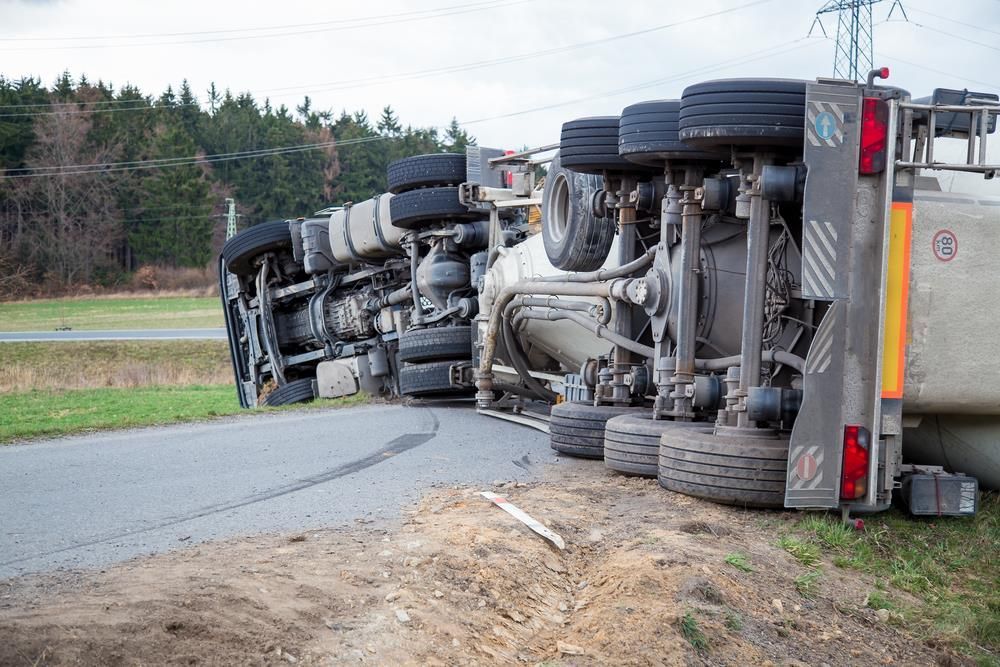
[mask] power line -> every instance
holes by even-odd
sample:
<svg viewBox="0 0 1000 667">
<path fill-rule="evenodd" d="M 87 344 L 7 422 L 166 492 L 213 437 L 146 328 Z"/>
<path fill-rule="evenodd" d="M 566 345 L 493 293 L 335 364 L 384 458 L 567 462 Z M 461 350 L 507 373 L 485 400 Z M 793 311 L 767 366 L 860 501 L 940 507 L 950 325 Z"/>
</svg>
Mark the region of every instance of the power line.
<svg viewBox="0 0 1000 667">
<path fill-rule="evenodd" d="M 396 138 L 379 135 L 369 137 L 238 152 L 189 157 L 166 158 L 125 162 L 40 167 L 19 169 L 0 175 L 0 179 L 9 179 L 114 172 L 220 162 L 302 152 L 319 149 L 340 147 Z M 614 96 L 655 86 L 730 67 L 734 65 L 756 61 L 794 51 L 816 41 L 808 38 L 801 38 L 708 66 L 701 67 L 678 75 L 638 83 L 634 85 L 553 104 L 472 120 L 460 124 L 464 126 L 567 106 L 595 99 Z"/>
<path fill-rule="evenodd" d="M 217 34 L 230 34 L 234 33 L 289 29 L 322 25 L 333 25 L 400 17 L 492 4 L 498 0 L 481 0 L 477 2 L 405 12 L 397 12 L 390 14 L 315 22 L 246 28 L 160 33 L 74 36 L 52 37 L 0 37 L 0 42 L 13 41 L 66 41 L 108 39 L 129 39 L 190 36 Z"/>
<path fill-rule="evenodd" d="M 225 42 L 229 41 L 263 39 L 321 33 L 340 32 L 369 27 L 381 27 L 387 25 L 420 21 L 499 8 L 506 8 L 538 0 L 491 0 L 478 6 L 434 13 L 410 18 L 397 16 L 339 27 L 326 27 L 262 34 L 152 42 L 147 41 L 131 43 L 109 44 L 91 44 L 35 47 L 0 47 L 0 51 L 25 51 L 95 49 L 130 47 L 143 47 Z"/>
<path fill-rule="evenodd" d="M 912 21 L 907 22 L 917 27 L 923 29 L 960 40 L 965 43 L 979 46 L 996 51 L 1000 51 L 1000 47 L 995 45 L 977 41 L 936 28 Z"/>
<path fill-rule="evenodd" d="M 682 20 L 670 22 L 631 32 L 621 33 L 598 39 L 498 58 L 388 75 L 345 80 L 308 85 L 290 86 L 260 91 L 256 94 L 298 91 L 306 94 L 363 87 L 370 85 L 389 83 L 467 71 L 487 67 L 518 62 L 602 45 L 622 40 L 650 34 L 704 20 L 774 1 L 772 0 L 753 0 L 739 5 Z M 168 109 L 172 107 L 149 106 L 105 109 L 84 109 L 67 112 L 20 112 L 5 114 L 0 114 L 0 118 L 42 115 L 55 115 L 59 113 L 104 113 L 109 112 L 160 109 Z"/>
<path fill-rule="evenodd" d="M 568 106 L 582 102 L 602 98 L 615 96 L 689 78 L 701 74 L 705 74 L 732 66 L 764 59 L 794 51 L 815 42 L 817 38 L 804 37 L 781 44 L 712 65 L 699 68 L 673 76 L 646 81 L 622 88 L 600 92 L 594 94 L 565 101 L 463 122 L 463 126 L 507 118 Z M 818 38 L 821 42 L 826 38 Z M 784 48 L 789 46 L 793 48 Z"/>
<path fill-rule="evenodd" d="M 325 148 L 339 147 L 397 138 L 378 135 L 369 137 L 311 144 L 307 144 L 222 154 L 199 156 L 193 156 L 129 162 L 54 166 L 8 170 L 16 173 L 0 173 L 0 180 L 53 176 L 75 175 L 97 173 L 107 173 L 221 162 L 303 152 Z"/>
<path fill-rule="evenodd" d="M 927 71 L 951 77 L 957 77 L 956 71 L 947 71 L 938 69 L 919 63 L 906 60 L 893 55 L 880 52 L 876 54 L 881 58 L 887 59 L 889 62 L 894 61 L 909 65 Z M 966 76 L 957 76 L 958 79 L 965 82 L 978 84 L 989 87 L 993 89 L 1000 89 L 1000 83 L 994 83 L 973 79 Z"/>
<path fill-rule="evenodd" d="M 934 18 L 988 33 L 1000 36 L 1000 31 L 994 30 L 966 22 L 961 21 L 916 7 L 911 6 L 907 9 L 920 13 L 925 14 Z"/>
</svg>

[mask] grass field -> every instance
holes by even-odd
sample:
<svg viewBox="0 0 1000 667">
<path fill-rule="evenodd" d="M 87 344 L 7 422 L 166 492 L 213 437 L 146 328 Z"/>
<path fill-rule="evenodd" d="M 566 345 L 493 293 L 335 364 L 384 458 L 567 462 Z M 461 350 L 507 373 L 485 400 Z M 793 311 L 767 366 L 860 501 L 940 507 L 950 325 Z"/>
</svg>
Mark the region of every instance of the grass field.
<svg viewBox="0 0 1000 667">
<path fill-rule="evenodd" d="M 209 339 L 204 341 L 99 341 L 20 343 L 0 343 L 0 394 L 36 390 L 55 390 L 115 387 L 221 385 L 233 382 L 227 342 Z"/>
<path fill-rule="evenodd" d="M 807 515 L 797 522 L 796 531 L 779 539 L 779 544 L 815 574 L 802 584 L 807 587 L 822 586 L 821 555 L 825 555 L 835 567 L 856 570 L 871 576 L 874 585 L 866 600 L 867 607 L 882 611 L 887 622 L 905 626 L 927 641 L 953 647 L 982 665 L 1000 665 L 1000 567 L 998 563 L 1000 543 L 1000 496 L 996 493 L 983 493 L 979 512 L 975 518 L 913 518 L 896 509 L 866 519 L 866 530 L 857 532 L 833 517 Z"/>
<path fill-rule="evenodd" d="M 218 297 L 141 297 L 109 296 L 107 297 L 48 299 L 0 303 L 0 331 L 50 331 L 64 327 L 80 330 L 181 328 L 206 328 L 223 326 L 223 315 Z"/>
<path fill-rule="evenodd" d="M 219 386 L 143 387 L 130 389 L 114 388 L 62 391 L 41 390 L 0 395 L 0 444 L 45 436 L 62 435 L 90 431 L 167 424 L 200 420 L 223 415 L 246 413 L 239 406 L 234 386 Z M 307 408 L 340 407 L 362 403 L 368 400 L 362 393 L 345 399 L 313 401 Z M 305 407 L 298 405 L 263 410 L 269 412 Z"/>
</svg>

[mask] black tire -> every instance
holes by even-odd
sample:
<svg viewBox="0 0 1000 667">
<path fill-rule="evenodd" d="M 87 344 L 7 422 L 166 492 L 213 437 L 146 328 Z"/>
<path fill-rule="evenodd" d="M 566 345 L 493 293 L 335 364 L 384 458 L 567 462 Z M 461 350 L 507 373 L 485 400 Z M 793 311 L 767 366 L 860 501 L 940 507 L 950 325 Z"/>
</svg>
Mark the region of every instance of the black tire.
<svg viewBox="0 0 1000 667">
<path fill-rule="evenodd" d="M 399 339 L 399 359 L 404 362 L 419 362 L 437 360 L 466 360 L 472 358 L 471 326 L 450 326 L 409 331 L 405 332 Z"/>
<path fill-rule="evenodd" d="M 265 396 L 261 403 L 266 406 L 275 407 L 314 400 L 315 396 L 313 388 L 313 379 L 309 378 L 302 379 L 294 380 L 276 389 Z"/>
<path fill-rule="evenodd" d="M 466 156 L 462 154 L 446 153 L 420 155 L 391 162 L 387 169 L 388 192 L 397 194 L 418 188 L 441 186 L 458 185 L 466 181 Z"/>
<path fill-rule="evenodd" d="M 621 415 L 608 420 L 605 427 L 604 458 L 607 468 L 629 475 L 649 477 L 658 477 L 660 438 L 665 431 L 677 428 L 692 427 L 704 427 L 706 423 L 690 422 L 678 422 L 654 419 L 651 411 L 641 413 Z"/>
<path fill-rule="evenodd" d="M 607 259 L 616 231 L 613 217 L 598 217 L 593 211 L 592 201 L 595 194 L 603 188 L 603 180 L 601 176 L 580 173 L 564 168 L 561 162 L 561 156 L 558 152 L 550 164 L 544 185 L 542 230 L 544 247 L 549 260 L 556 268 L 566 271 L 590 271 L 598 269 Z"/>
<path fill-rule="evenodd" d="M 266 252 L 292 248 L 292 240 L 288 221 L 269 221 L 248 228 L 227 240 L 222 249 L 222 255 L 227 269 L 231 272 L 238 275 L 248 275 L 255 272 L 252 261 L 256 257 Z"/>
<path fill-rule="evenodd" d="M 658 478 L 660 485 L 669 490 L 721 503 L 746 507 L 783 508 L 784 502 L 789 440 L 782 438 L 765 438 L 716 436 L 712 427 L 701 428 L 681 428 L 665 431 L 660 442 Z"/>
<path fill-rule="evenodd" d="M 804 135 L 806 81 L 779 79 L 729 79 L 704 82 L 690 86 L 683 91 L 678 121 L 680 139 L 689 144 L 702 147 L 721 146 L 793 146 L 801 148 Z"/>
<path fill-rule="evenodd" d="M 699 161 L 720 161 L 720 156 L 697 149 L 681 141 L 678 132 L 680 100 L 654 100 L 631 105 L 623 110 L 619 125 L 619 155 L 628 161 L 643 165 L 662 166 L 666 160 Z"/>
<path fill-rule="evenodd" d="M 586 458 L 602 459 L 604 455 L 605 424 L 611 418 L 625 414 L 642 412 L 642 407 L 595 406 L 588 402 L 565 402 L 554 406 L 551 411 L 549 424 L 551 448 L 561 453 Z"/>
<path fill-rule="evenodd" d="M 560 142 L 560 154 L 562 165 L 578 172 L 590 174 L 601 174 L 606 171 L 623 172 L 647 171 L 645 167 L 637 165 L 619 157 L 617 147 L 617 131 L 620 117 L 614 116 L 602 116 L 576 119 L 563 124 Z"/>
<path fill-rule="evenodd" d="M 416 397 L 440 397 L 468 395 L 475 392 L 475 387 L 457 387 L 451 384 L 451 367 L 460 361 L 434 361 L 434 362 L 414 364 L 410 363 L 404 363 L 399 370 L 399 379 L 400 393 L 405 396 Z"/>
<path fill-rule="evenodd" d="M 408 191 L 394 196 L 390 201 L 390 213 L 392 225 L 404 229 L 416 229 L 435 222 L 480 219 L 484 214 L 479 211 L 473 211 L 464 206 L 459 200 L 459 187 L 435 187 Z"/>
</svg>

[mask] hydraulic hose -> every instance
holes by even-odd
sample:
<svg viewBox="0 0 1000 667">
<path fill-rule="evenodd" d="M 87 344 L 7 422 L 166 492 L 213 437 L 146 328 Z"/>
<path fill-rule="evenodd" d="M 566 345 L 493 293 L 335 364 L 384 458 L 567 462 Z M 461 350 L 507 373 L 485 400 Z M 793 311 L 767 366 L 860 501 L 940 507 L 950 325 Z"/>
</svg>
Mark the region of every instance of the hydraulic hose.
<svg viewBox="0 0 1000 667">
<path fill-rule="evenodd" d="M 504 312 L 511 299 L 518 295 L 587 296 L 609 298 L 611 294 L 611 285 L 605 281 L 626 276 L 651 264 L 655 256 L 655 246 L 642 256 L 622 266 L 612 269 L 600 269 L 596 271 L 540 278 L 518 282 L 502 290 L 494 302 L 484 339 L 484 346 L 477 381 L 480 405 L 486 406 L 492 399 L 492 369 L 500 327 Z"/>
<path fill-rule="evenodd" d="M 506 319 L 503 322 L 503 331 L 504 343 L 512 365 L 516 369 L 524 384 L 538 396 L 544 400 L 554 402 L 556 398 L 556 393 L 548 389 L 538 380 L 531 375 L 527 357 L 514 332 L 510 320 Z"/>
<path fill-rule="evenodd" d="M 642 356 L 652 357 L 654 353 L 654 348 L 639 343 L 614 332 L 606 326 L 586 316 L 576 312 L 552 310 L 545 312 L 522 310 L 514 318 L 515 325 L 524 320 L 544 320 L 548 321 L 569 320 L 589 330 L 599 338 L 605 339 L 614 344 Z"/>
</svg>

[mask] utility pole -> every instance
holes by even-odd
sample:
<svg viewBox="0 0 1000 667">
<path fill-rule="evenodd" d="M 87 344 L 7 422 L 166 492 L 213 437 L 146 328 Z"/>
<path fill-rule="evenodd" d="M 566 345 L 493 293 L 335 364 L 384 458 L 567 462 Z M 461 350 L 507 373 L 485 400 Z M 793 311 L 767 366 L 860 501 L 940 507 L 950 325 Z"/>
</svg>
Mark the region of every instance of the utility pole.
<svg viewBox="0 0 1000 667">
<path fill-rule="evenodd" d="M 233 198 L 226 198 L 227 212 L 227 229 L 226 238 L 227 240 L 236 235 L 237 231 L 236 226 L 237 218 L 239 217 L 236 212 L 235 201 Z"/>
<path fill-rule="evenodd" d="M 817 11 L 809 33 L 810 37 L 818 24 L 824 37 L 829 36 L 822 21 L 822 15 L 837 13 L 837 31 L 833 71 L 833 77 L 855 81 L 864 80 L 868 73 L 873 67 L 873 47 L 872 6 L 884 0 L 829 0 Z M 891 19 L 894 11 L 898 7 L 904 19 L 909 20 L 900 0 L 893 0 L 887 19 Z"/>
</svg>

